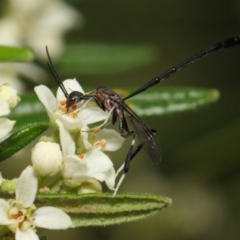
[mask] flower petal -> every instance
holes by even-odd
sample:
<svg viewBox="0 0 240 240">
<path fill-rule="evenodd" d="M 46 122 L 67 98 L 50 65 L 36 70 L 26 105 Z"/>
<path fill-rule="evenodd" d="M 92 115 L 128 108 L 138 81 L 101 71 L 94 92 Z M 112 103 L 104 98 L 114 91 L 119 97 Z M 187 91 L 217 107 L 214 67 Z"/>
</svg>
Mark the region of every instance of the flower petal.
<svg viewBox="0 0 240 240">
<path fill-rule="evenodd" d="M 119 133 L 112 129 L 104 129 L 99 132 L 95 134 L 96 140 L 98 141 L 104 139 L 105 139 L 107 143 L 106 146 L 101 149 L 104 151 L 115 151 L 119 149 L 122 145 L 125 139 Z"/>
<path fill-rule="evenodd" d="M 112 169 L 108 169 L 110 170 L 106 172 L 106 180 L 105 178 L 106 185 L 107 185 L 109 189 L 114 190 L 116 176 L 115 174 L 115 170 L 114 168 L 110 168 Z"/>
<path fill-rule="evenodd" d="M 16 233 L 16 240 L 39 240 L 39 238 L 35 232 L 31 229 L 25 230 L 27 231 L 22 231 L 17 228 Z"/>
<path fill-rule="evenodd" d="M 50 89 L 43 85 L 40 85 L 36 87 L 35 86 L 34 90 L 36 93 L 39 99 L 42 103 L 46 109 L 47 112 L 50 118 L 53 116 L 53 112 L 56 110 L 57 106 L 56 98 L 55 97 L 51 91 Z"/>
<path fill-rule="evenodd" d="M 16 199 L 20 201 L 22 201 L 24 207 L 30 207 L 32 203 L 33 203 L 37 192 L 38 182 L 37 178 L 34 172 L 34 170 L 32 166 L 28 166 L 21 174 L 18 180 L 16 188 Z"/>
<path fill-rule="evenodd" d="M 65 178 L 76 178 L 84 176 L 87 174 L 87 167 L 85 161 L 81 160 L 78 156 L 74 155 L 70 156 L 67 156 L 64 163 L 64 169 L 63 174 Z"/>
<path fill-rule="evenodd" d="M 7 118 L 0 118 L 0 141 L 4 140 L 12 129 L 14 125 L 16 122 L 17 121 L 12 121 Z"/>
<path fill-rule="evenodd" d="M 109 170 L 112 166 L 113 168 L 113 164 L 107 155 L 100 151 L 95 150 L 91 150 L 85 154 L 85 156 L 84 160 L 85 160 L 87 165 L 88 171 L 90 174 L 97 173 L 105 172 Z"/>
<path fill-rule="evenodd" d="M 57 208 L 51 207 L 42 207 L 38 209 L 37 209 L 33 215 L 35 218 L 35 220 L 36 226 L 49 229 L 66 229 L 74 226 L 72 222 L 70 217 L 64 212 L 61 210 Z"/>
<path fill-rule="evenodd" d="M 109 113 L 104 111 L 98 107 L 87 107 L 89 108 L 84 108 L 80 110 L 78 114 L 78 118 L 83 125 L 87 125 L 99 122 L 104 120 L 108 117 Z"/>
<path fill-rule="evenodd" d="M 67 114 L 63 114 L 59 116 L 60 121 L 61 121 L 66 129 L 72 132 L 77 132 L 81 129 L 82 125 L 81 121 L 77 118 L 74 118 L 70 116 Z"/>
<path fill-rule="evenodd" d="M 8 103 L 5 101 L 7 100 L 5 100 L 0 97 L 0 116 L 2 116 L 6 115 L 10 113 L 10 109 Z"/>
<path fill-rule="evenodd" d="M 75 154 L 75 144 L 70 134 L 65 128 L 62 123 L 62 122 L 57 119 L 56 122 L 57 126 L 58 124 L 60 135 L 60 140 L 63 153 L 64 157 L 68 155 L 72 155 Z"/>
<path fill-rule="evenodd" d="M 92 144 L 90 143 L 88 139 L 89 137 L 89 129 L 87 125 L 83 127 L 81 131 L 81 133 L 79 137 L 77 142 L 77 146 L 84 146 L 87 150 L 92 148 Z"/>
<path fill-rule="evenodd" d="M 10 207 L 8 202 L 6 200 L 2 199 L 0 199 L 0 225 L 8 225 L 14 223 L 14 220 L 10 220 L 8 217 L 8 211 Z"/>
</svg>

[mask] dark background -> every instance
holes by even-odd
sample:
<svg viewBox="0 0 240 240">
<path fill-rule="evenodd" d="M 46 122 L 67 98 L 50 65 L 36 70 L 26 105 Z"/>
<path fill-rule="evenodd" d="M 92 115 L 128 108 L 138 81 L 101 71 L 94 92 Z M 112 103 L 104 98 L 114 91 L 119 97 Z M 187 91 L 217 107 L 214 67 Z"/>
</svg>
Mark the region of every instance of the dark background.
<svg viewBox="0 0 240 240">
<path fill-rule="evenodd" d="M 92 239 L 110 239 L 117 240 L 129 238 L 142 239 L 240 239 L 240 175 L 239 147 L 240 127 L 239 105 L 240 75 L 240 48 L 236 47 L 227 51 L 219 52 L 200 61 L 173 76 L 160 85 L 165 86 L 186 86 L 216 88 L 221 91 L 221 98 L 217 103 L 199 111 L 175 116 L 149 119 L 145 120 L 153 128 L 157 129 L 157 136 L 162 145 L 163 153 L 163 162 L 156 167 L 150 164 L 144 153 L 140 154 L 131 166 L 130 172 L 120 190 L 128 192 L 146 192 L 168 196 L 173 199 L 172 207 L 148 219 L 123 225 L 103 228 L 88 228 L 79 230 L 79 238 Z M 110 43 L 148 43 L 157 47 L 160 53 L 159 57 L 155 62 L 139 69 L 101 76 L 78 76 L 82 84 L 86 82 L 92 86 L 105 85 L 111 87 L 127 87 L 140 86 L 157 75 L 200 50 L 209 46 L 214 43 L 235 35 L 239 33 L 240 19 L 240 1 L 153 1 L 124 1 L 97 1 L 72 2 L 82 13 L 85 18 L 85 25 L 81 31 L 72 32 L 68 37 L 69 42 L 79 42 L 84 41 Z M 120 164 L 124 156 L 119 157 L 119 152 L 113 160 Z"/>
<path fill-rule="evenodd" d="M 239 101 L 240 93 L 240 48 L 235 48 L 213 54 L 192 65 L 163 82 L 160 86 L 185 86 L 214 88 L 219 89 L 221 96 L 218 102 L 201 110 L 184 114 L 167 117 L 145 119 L 148 125 L 157 130 L 157 137 L 163 149 L 163 160 L 159 166 L 152 166 L 143 152 L 132 163 L 130 171 L 120 190 L 126 192 L 150 193 L 167 196 L 173 199 L 173 206 L 150 218 L 136 222 L 102 228 L 83 228 L 60 232 L 49 232 L 49 239 L 94 239 L 117 240 L 131 238 L 140 240 L 171 239 L 186 240 L 219 239 L 240 239 L 240 149 L 239 145 L 240 129 Z M 157 75 L 195 53 L 217 42 L 240 33 L 240 1 L 203 0 L 199 1 L 170 1 L 144 0 L 98 1 L 94 0 L 84 1 L 68 0 L 84 15 L 85 23 L 83 28 L 69 33 L 66 40 L 67 44 L 73 43 L 90 42 L 115 43 L 144 43 L 151 44 L 158 49 L 159 55 L 155 62 L 140 68 L 114 74 L 109 74 L 97 76 L 76 75 L 82 85 L 94 86 L 105 85 L 111 87 L 139 87 Z M 118 167 L 124 159 L 122 150 L 111 157 Z M 62 77 L 70 78 L 61 72 Z M 127 152 L 128 143 L 124 148 Z"/>
</svg>

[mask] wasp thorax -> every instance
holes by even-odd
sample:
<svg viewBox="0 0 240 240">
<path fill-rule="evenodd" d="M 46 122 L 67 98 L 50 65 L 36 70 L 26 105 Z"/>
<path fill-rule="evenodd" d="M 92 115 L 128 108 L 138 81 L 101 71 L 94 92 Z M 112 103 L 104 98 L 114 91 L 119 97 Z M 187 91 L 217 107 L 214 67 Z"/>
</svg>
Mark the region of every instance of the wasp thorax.
<svg viewBox="0 0 240 240">
<path fill-rule="evenodd" d="M 70 93 L 66 101 L 66 107 L 67 109 L 71 107 L 84 99 L 84 94 L 80 92 L 76 91 L 74 91 Z"/>
</svg>

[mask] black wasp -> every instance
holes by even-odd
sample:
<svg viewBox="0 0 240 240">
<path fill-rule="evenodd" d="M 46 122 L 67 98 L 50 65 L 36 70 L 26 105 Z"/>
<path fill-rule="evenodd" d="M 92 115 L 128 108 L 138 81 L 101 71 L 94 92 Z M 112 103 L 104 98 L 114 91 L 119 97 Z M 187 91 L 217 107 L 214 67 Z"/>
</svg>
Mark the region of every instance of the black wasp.
<svg viewBox="0 0 240 240">
<path fill-rule="evenodd" d="M 240 44 L 240 35 L 232 37 L 215 44 L 206 49 L 201 51 L 189 58 L 166 71 L 160 75 L 154 78 L 144 85 L 139 88 L 129 95 L 122 99 L 118 94 L 108 87 L 102 86 L 97 87 L 94 95 L 81 93 L 77 91 L 72 91 L 69 95 L 52 63 L 47 47 L 46 50 L 49 61 L 48 66 L 55 80 L 63 92 L 66 98 L 66 110 L 83 100 L 94 100 L 99 107 L 104 111 L 109 111 L 109 116 L 101 127 L 103 127 L 108 121 L 111 114 L 112 118 L 111 121 L 114 125 L 119 118 L 119 131 L 121 136 L 126 137 L 132 136 L 133 138 L 132 143 L 126 157 L 124 164 L 120 169 L 124 172 L 117 185 L 114 195 L 117 191 L 130 167 L 130 162 L 142 148 L 144 148 L 153 164 L 157 164 L 161 161 L 162 155 L 160 146 L 155 138 L 156 131 L 148 127 L 125 102 L 128 99 L 142 92 L 164 80 L 180 70 L 209 54 L 223 49 L 227 49 L 236 46 Z M 128 124 L 126 120 L 126 116 L 128 114 L 129 120 L 132 124 L 134 129 L 133 131 L 129 130 Z M 140 141 L 139 145 L 135 146 L 135 140 L 136 134 Z"/>
</svg>

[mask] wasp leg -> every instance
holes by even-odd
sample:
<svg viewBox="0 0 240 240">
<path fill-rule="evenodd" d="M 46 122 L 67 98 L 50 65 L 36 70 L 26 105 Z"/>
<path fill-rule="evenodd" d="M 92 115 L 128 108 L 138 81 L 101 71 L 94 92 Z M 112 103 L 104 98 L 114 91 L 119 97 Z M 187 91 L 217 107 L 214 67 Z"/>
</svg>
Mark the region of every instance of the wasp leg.
<svg viewBox="0 0 240 240">
<path fill-rule="evenodd" d="M 117 185 L 113 194 L 113 196 L 114 198 L 116 194 L 126 175 L 129 170 L 130 165 L 130 161 L 134 158 L 143 147 L 145 143 L 145 142 L 140 143 L 137 147 L 134 148 L 135 143 L 136 133 L 134 132 L 129 132 L 128 137 L 131 133 L 133 136 L 132 142 L 130 147 L 125 161 L 122 165 L 118 170 L 115 176 L 116 178 L 123 169 L 123 173 L 117 184 Z"/>
<path fill-rule="evenodd" d="M 103 129 L 105 127 L 110 123 L 109 120 L 111 116 L 114 111 L 115 107 L 113 107 L 109 112 L 106 118 L 102 124 L 98 126 L 92 128 L 88 130 L 87 131 L 87 132 L 91 132 L 96 133 Z"/>
</svg>

